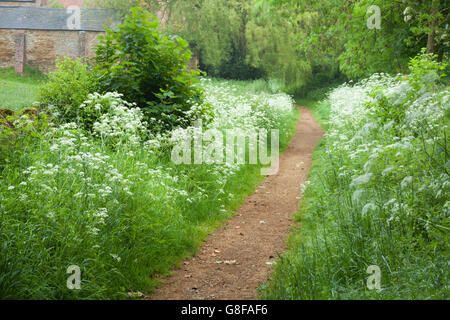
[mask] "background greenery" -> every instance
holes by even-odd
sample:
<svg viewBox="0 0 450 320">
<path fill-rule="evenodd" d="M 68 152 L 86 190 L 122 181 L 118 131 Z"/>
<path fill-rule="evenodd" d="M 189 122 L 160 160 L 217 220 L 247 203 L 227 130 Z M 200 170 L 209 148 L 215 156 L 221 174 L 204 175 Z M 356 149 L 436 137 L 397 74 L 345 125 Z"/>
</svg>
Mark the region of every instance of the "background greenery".
<svg viewBox="0 0 450 320">
<path fill-rule="evenodd" d="M 279 79 L 283 81 L 288 92 L 304 96 L 312 89 L 327 87 L 331 83 L 353 79 L 357 80 L 377 72 L 397 73 L 406 72 L 409 59 L 419 53 L 422 47 L 427 47 L 427 53 L 436 53 L 441 62 L 448 53 L 448 14 L 449 6 L 447 0 L 407 0 L 403 1 L 341 0 L 324 1 L 296 0 L 172 0 L 161 2 L 154 0 L 137 1 L 119 0 L 90 0 L 90 5 L 116 8 L 124 12 L 137 3 L 144 3 L 147 9 L 163 18 L 163 27 L 167 33 L 180 35 L 188 41 L 193 52 L 199 57 L 201 68 L 212 76 L 234 79 L 255 79 L 261 77 Z M 381 8 L 381 29 L 368 29 L 367 22 L 372 13 L 368 10 L 373 4 Z"/>
</svg>

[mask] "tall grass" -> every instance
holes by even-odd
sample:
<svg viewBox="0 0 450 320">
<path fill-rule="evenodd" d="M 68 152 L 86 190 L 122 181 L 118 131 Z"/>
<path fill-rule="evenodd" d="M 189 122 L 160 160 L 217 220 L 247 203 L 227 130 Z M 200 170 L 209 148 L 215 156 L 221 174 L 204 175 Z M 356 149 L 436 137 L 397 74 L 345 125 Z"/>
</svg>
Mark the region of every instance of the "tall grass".
<svg viewBox="0 0 450 320">
<path fill-rule="evenodd" d="M 169 272 L 182 258 L 194 253 L 205 236 L 228 218 L 261 179 L 259 166 L 231 164 L 175 165 L 171 160 L 170 133 L 142 138 L 133 135 L 142 127 L 137 113 L 122 109 L 120 99 L 116 99 L 114 119 L 106 117 L 93 128 L 98 128 L 98 135 L 92 135 L 73 124 L 57 125 L 43 121 L 40 126 L 20 124 L 11 139 L 7 128 L 0 126 L 3 151 L 0 163 L 0 299 L 95 299 L 130 298 L 137 292 L 150 292 L 158 283 L 158 277 Z M 274 95 L 263 92 L 248 94 L 246 89 L 251 83 L 204 80 L 202 84 L 206 90 L 206 99 L 213 107 L 217 117 L 208 126 L 221 130 L 232 127 L 263 127 L 280 129 L 282 146 L 286 146 L 295 126 L 296 118 L 290 97 L 282 94 Z M 71 264 L 81 267 L 81 290 L 71 290 L 66 287 L 67 269 Z M 92 94 L 90 103 L 98 98 Z"/>
<path fill-rule="evenodd" d="M 430 68 L 428 57 L 418 65 L 413 63 L 407 81 L 384 75 L 374 75 L 369 79 L 356 84 L 346 84 L 332 91 L 326 101 L 316 105 L 315 113 L 323 124 L 327 126 L 327 134 L 314 154 L 314 164 L 297 219 L 300 224 L 299 230 L 290 238 L 290 250 L 280 258 L 271 281 L 262 287 L 262 297 L 270 299 L 446 299 L 450 297 L 448 258 L 450 222 L 449 218 L 450 206 L 449 150 L 447 141 L 450 131 L 448 105 L 450 97 L 448 87 L 438 80 L 438 67 Z M 381 290 L 370 290 L 366 283 L 369 279 L 368 266 L 377 265 L 381 271 Z"/>
</svg>

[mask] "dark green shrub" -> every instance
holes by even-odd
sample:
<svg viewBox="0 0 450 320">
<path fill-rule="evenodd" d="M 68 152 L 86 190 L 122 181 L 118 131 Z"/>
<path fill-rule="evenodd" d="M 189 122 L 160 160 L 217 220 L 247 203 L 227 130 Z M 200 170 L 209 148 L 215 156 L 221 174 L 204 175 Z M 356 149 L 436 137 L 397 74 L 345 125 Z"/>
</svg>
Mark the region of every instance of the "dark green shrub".
<svg viewBox="0 0 450 320">
<path fill-rule="evenodd" d="M 205 65 L 200 60 L 200 66 L 209 76 L 221 78 L 225 79 L 246 80 L 254 80 L 266 77 L 265 72 L 261 69 L 253 67 L 246 62 L 244 58 L 239 57 L 237 50 L 233 50 L 231 57 L 225 61 L 218 67 L 214 67 Z"/>
<path fill-rule="evenodd" d="M 75 122 L 79 107 L 87 98 L 88 94 L 96 91 L 100 88 L 96 75 L 87 64 L 85 64 L 80 60 L 73 60 L 69 58 L 64 58 L 66 59 L 57 61 L 56 66 L 56 71 L 52 72 L 48 75 L 48 82 L 39 89 L 38 96 L 38 100 L 42 109 L 52 114 L 55 118 L 62 122 Z"/>
<path fill-rule="evenodd" d="M 103 90 L 121 93 L 127 101 L 137 104 L 143 111 L 147 121 L 151 127 L 156 125 L 161 129 L 166 129 L 176 126 L 185 126 L 190 124 L 192 119 L 191 112 L 192 107 L 196 105 L 201 107 L 196 109 L 199 113 L 208 112 L 202 104 L 202 93 L 195 85 L 199 71 L 187 70 L 187 63 L 192 56 L 187 43 L 183 38 L 164 36 L 158 29 L 159 23 L 156 18 L 143 9 L 133 8 L 115 32 L 106 28 L 106 34 L 100 37 L 100 43 L 96 48 L 95 69 L 100 77 L 100 82 Z"/>
<path fill-rule="evenodd" d="M 430 92 L 435 91 L 438 86 L 442 85 L 442 80 L 445 76 L 445 71 L 448 66 L 446 62 L 438 63 L 436 55 L 428 54 L 422 49 L 422 53 L 411 59 L 409 63 L 409 68 L 410 74 L 406 76 L 407 82 L 403 87 L 400 95 L 386 96 L 384 87 L 375 88 L 369 95 L 375 100 L 366 103 L 366 107 L 372 111 L 375 118 L 384 123 L 391 121 L 395 121 L 398 125 L 404 121 L 406 111 L 410 106 L 412 102 L 418 99 L 418 97 L 428 95 Z"/>
</svg>

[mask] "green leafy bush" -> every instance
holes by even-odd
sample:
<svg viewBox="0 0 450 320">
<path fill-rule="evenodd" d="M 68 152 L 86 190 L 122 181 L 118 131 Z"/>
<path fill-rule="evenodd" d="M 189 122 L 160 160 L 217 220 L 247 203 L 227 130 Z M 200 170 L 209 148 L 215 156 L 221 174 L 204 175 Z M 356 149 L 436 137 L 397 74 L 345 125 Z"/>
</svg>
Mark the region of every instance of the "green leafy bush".
<svg viewBox="0 0 450 320">
<path fill-rule="evenodd" d="M 410 74 L 408 78 L 409 84 L 420 94 L 426 91 L 430 91 L 436 88 L 442 78 L 446 77 L 445 71 L 449 66 L 448 62 L 438 62 L 438 56 L 431 54 L 426 54 L 423 48 L 422 53 L 411 59 L 409 63 L 409 68 Z"/>
<path fill-rule="evenodd" d="M 37 99 L 42 109 L 51 113 L 56 120 L 63 122 L 68 122 L 75 121 L 78 114 L 79 107 L 87 98 L 88 94 L 98 90 L 99 86 L 96 74 L 92 72 L 91 68 L 79 59 L 73 60 L 69 58 L 64 58 L 66 59 L 57 61 L 56 66 L 56 71 L 50 73 L 48 77 L 48 82 L 39 89 L 38 95 Z"/>
<path fill-rule="evenodd" d="M 158 30 L 159 23 L 156 18 L 146 11 L 138 8 L 133 8 L 115 32 L 106 28 L 106 34 L 100 37 L 100 43 L 96 48 L 95 69 L 100 77 L 100 82 L 103 90 L 121 93 L 127 101 L 135 103 L 142 109 L 147 120 L 153 118 L 163 121 L 163 129 L 179 126 L 187 126 L 192 122 L 191 108 L 195 105 L 201 105 L 202 99 L 202 93 L 195 85 L 199 71 L 187 70 L 187 63 L 191 57 L 187 42 L 181 38 L 165 36 Z M 200 113 L 208 111 L 207 105 L 203 105 Z M 155 121 L 148 121 L 151 125 Z"/>
<path fill-rule="evenodd" d="M 409 63 L 409 69 L 410 73 L 406 78 L 407 81 L 398 81 L 397 85 L 402 88 L 399 90 L 388 90 L 383 86 L 375 87 L 368 96 L 374 99 L 365 103 L 366 108 L 370 110 L 373 117 L 383 123 L 387 123 L 393 121 L 398 124 L 403 122 L 407 111 L 413 102 L 422 96 L 426 98 L 429 94 L 429 92 L 435 90 L 440 83 L 441 79 L 445 77 L 445 71 L 448 65 L 447 63 L 441 63 L 437 62 L 437 56 L 431 54 L 427 54 L 422 49 L 422 53 L 411 59 Z"/>
</svg>

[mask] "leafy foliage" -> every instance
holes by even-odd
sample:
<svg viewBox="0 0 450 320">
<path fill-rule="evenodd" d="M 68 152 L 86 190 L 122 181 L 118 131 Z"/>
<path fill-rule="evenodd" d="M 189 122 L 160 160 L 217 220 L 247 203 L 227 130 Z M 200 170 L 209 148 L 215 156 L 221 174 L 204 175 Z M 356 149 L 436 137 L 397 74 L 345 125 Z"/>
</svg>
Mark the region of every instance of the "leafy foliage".
<svg viewBox="0 0 450 320">
<path fill-rule="evenodd" d="M 95 70 L 99 77 L 103 91 L 117 92 L 123 94 L 125 100 L 135 103 L 142 109 L 147 120 L 154 118 L 163 121 L 164 129 L 176 126 L 188 126 L 192 120 L 185 114 L 196 104 L 200 104 L 202 100 L 202 95 L 199 89 L 194 85 L 197 81 L 197 71 L 187 69 L 186 64 L 191 57 L 187 42 L 179 37 L 164 36 L 158 29 L 159 22 L 146 11 L 138 8 L 133 8 L 115 32 L 107 28 L 105 36 L 100 36 L 100 44 L 96 47 Z M 207 106 L 202 112 L 208 113 Z"/>
<path fill-rule="evenodd" d="M 283 80 L 286 85 L 285 89 L 305 96 L 311 90 L 322 87 L 327 87 L 330 82 L 345 81 L 342 72 L 349 78 L 357 80 L 377 72 L 392 73 L 407 72 L 409 59 L 419 53 L 422 47 L 427 47 L 427 53 L 437 54 L 441 62 L 448 54 L 449 43 L 448 30 L 448 0 L 406 0 L 402 1 L 364 0 L 335 0 L 327 1 L 305 0 L 231 0 L 173 0 L 161 2 L 154 0 L 145 0 L 147 10 L 158 14 L 164 20 L 165 33 L 182 35 L 190 44 L 191 49 L 199 56 L 200 66 L 212 76 L 231 78 L 254 78 L 261 76 Z M 380 28 L 369 29 L 367 23 L 375 13 L 369 9 L 374 6 L 380 8 Z M 126 11 L 132 2 L 124 0 L 96 0 L 108 5 Z"/>
<path fill-rule="evenodd" d="M 445 76 L 444 72 L 448 65 L 447 63 L 440 63 L 436 62 L 437 56 L 428 54 L 423 50 L 422 54 L 412 59 L 409 64 L 410 73 L 407 77 L 407 81 L 401 84 L 402 91 L 401 95 L 397 95 L 389 96 L 390 92 L 386 92 L 384 87 L 375 88 L 369 95 L 374 100 L 366 103 L 366 107 L 370 110 L 374 120 L 380 121 L 385 124 L 394 121 L 396 125 L 403 123 L 405 119 L 406 112 L 414 102 L 422 96 L 432 91 L 436 90 L 437 86 L 441 85 L 440 80 Z M 397 130 L 397 134 L 401 134 L 401 130 Z"/>
<path fill-rule="evenodd" d="M 265 10 L 270 17 L 277 9 L 288 6 L 291 10 L 291 14 L 287 16 L 294 24 L 297 20 L 296 13 L 301 12 L 312 17 L 308 35 L 303 41 L 299 41 L 300 48 L 310 57 L 316 59 L 328 59 L 328 66 L 335 66 L 338 62 L 340 68 L 349 78 L 358 79 L 369 76 L 375 72 L 406 72 L 409 59 L 419 53 L 422 47 L 427 47 L 427 53 L 436 53 L 441 61 L 448 53 L 448 28 L 447 24 L 448 6 L 446 1 L 434 0 L 417 1 L 413 0 L 398 1 L 366 0 L 341 0 L 325 1 L 303 0 L 299 1 L 293 0 L 284 1 L 278 0 L 266 1 L 260 0 L 257 5 Z M 380 7 L 381 28 L 368 29 L 367 22 L 374 13 L 368 9 L 374 5 Z"/>
<path fill-rule="evenodd" d="M 87 98 L 89 94 L 99 89 L 99 83 L 96 75 L 88 65 L 83 63 L 80 59 L 76 60 L 65 58 L 66 59 L 57 61 L 56 66 L 56 71 L 52 72 L 48 75 L 48 80 L 44 85 L 39 88 L 37 99 L 42 109 L 51 113 L 59 122 L 71 122 L 76 120 L 80 106 Z"/>
<path fill-rule="evenodd" d="M 255 79 L 260 77 L 280 79 L 286 84 L 285 90 L 293 91 L 304 86 L 317 76 L 324 77 L 322 85 L 330 78 L 334 78 L 338 70 L 336 66 L 329 67 L 330 58 L 321 58 L 314 61 L 298 48 L 298 44 L 302 42 L 310 31 L 310 27 L 314 18 L 310 13 L 292 12 L 290 6 L 285 6 L 280 10 L 275 10 L 268 15 L 264 15 L 264 8 L 258 7 L 258 2 L 254 0 L 248 1 L 238 0 L 228 1 L 223 0 L 169 1 L 164 5 L 157 5 L 151 0 L 147 0 L 148 10 L 159 13 L 163 20 L 164 32 L 168 34 L 176 34 L 181 36 L 189 42 L 191 48 L 199 58 L 200 67 L 212 76 L 235 79 Z M 291 20 L 287 17 L 296 17 Z"/>
</svg>

